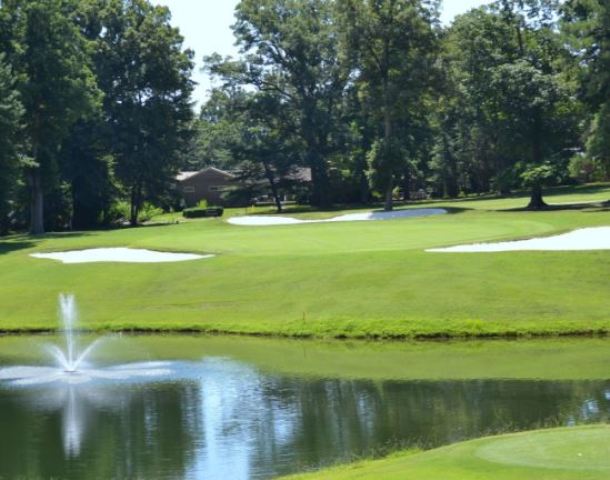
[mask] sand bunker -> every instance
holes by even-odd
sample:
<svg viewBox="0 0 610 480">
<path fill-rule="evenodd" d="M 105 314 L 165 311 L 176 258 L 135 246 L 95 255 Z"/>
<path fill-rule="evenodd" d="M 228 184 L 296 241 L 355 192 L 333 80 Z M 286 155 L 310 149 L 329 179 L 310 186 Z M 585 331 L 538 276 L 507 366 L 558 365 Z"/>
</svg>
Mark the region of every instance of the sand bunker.
<svg viewBox="0 0 610 480">
<path fill-rule="evenodd" d="M 213 257 L 213 255 L 204 255 L 180 253 L 161 252 L 142 249 L 135 249 L 121 247 L 117 248 L 101 248 L 73 251 L 49 253 L 37 253 L 29 255 L 35 258 L 56 260 L 66 264 L 109 262 L 132 263 L 160 263 L 190 261 Z"/>
<path fill-rule="evenodd" d="M 404 210 L 385 212 L 367 212 L 346 214 L 329 219 L 317 220 L 302 220 L 290 217 L 276 216 L 247 216 L 230 218 L 228 222 L 234 225 L 249 226 L 291 225 L 296 224 L 319 223 L 361 221 L 389 220 L 394 219 L 424 217 L 435 215 L 447 214 L 447 211 L 443 209 L 415 209 L 411 210 Z"/>
<path fill-rule="evenodd" d="M 429 252 L 454 253 L 498 252 L 515 251 L 579 251 L 602 250 L 610 250 L 610 227 L 593 227 L 591 228 L 584 228 L 567 233 L 548 237 L 523 240 L 492 243 L 483 243 L 431 249 L 425 250 Z"/>
</svg>

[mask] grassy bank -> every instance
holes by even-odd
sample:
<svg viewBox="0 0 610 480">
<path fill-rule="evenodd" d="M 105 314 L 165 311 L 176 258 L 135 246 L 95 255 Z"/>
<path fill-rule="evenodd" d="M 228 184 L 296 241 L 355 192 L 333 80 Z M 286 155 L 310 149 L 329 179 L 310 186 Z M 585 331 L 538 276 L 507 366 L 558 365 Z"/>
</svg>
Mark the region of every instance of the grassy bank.
<svg viewBox="0 0 610 480">
<path fill-rule="evenodd" d="M 0 331 L 24 331 L 56 327 L 56 302 L 59 291 L 77 294 L 84 327 L 96 330 L 187 330 L 258 334 L 327 337 L 412 337 L 610 333 L 610 290 L 607 279 L 610 268 L 610 252 L 518 252 L 491 254 L 425 254 L 426 248 L 473 242 L 545 235 L 587 226 L 610 225 L 610 213 L 604 208 L 592 205 L 576 209 L 530 212 L 510 210 L 524 205 L 523 197 L 433 203 L 452 210 L 445 216 L 377 222 L 330 223 L 268 227 L 238 227 L 227 224 L 224 218 L 120 230 L 48 235 L 44 237 L 14 236 L 0 242 Z M 218 254 L 213 259 L 171 264 L 93 264 L 67 265 L 29 257 L 30 253 L 98 247 L 123 246 Z M 560 203 L 610 199 L 610 185 L 581 188 L 557 190 L 548 200 Z M 336 213 L 298 213 L 305 218 L 336 215 Z"/>
<path fill-rule="evenodd" d="M 405 479 L 422 480 L 479 480 L 483 479 L 508 480 L 536 479 L 541 480 L 606 480 L 610 474 L 610 428 L 606 426 L 594 426 L 536 431 L 479 439 L 425 452 L 409 452 L 395 455 L 383 460 L 367 461 L 310 474 L 285 477 L 291 480 L 401 480 Z"/>
</svg>

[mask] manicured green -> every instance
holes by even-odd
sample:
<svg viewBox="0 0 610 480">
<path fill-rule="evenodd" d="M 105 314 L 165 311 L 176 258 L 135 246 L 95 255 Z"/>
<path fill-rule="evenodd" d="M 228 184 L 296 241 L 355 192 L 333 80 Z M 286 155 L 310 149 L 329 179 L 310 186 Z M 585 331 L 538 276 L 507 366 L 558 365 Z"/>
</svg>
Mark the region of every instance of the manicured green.
<svg viewBox="0 0 610 480">
<path fill-rule="evenodd" d="M 361 462 L 316 473 L 288 477 L 292 480 L 405 480 L 481 480 L 485 479 L 504 480 L 606 480 L 610 475 L 610 426 L 594 426 L 590 427 L 566 428 L 520 433 L 469 441 L 421 453 L 411 452 L 395 455 L 383 460 Z"/>
<path fill-rule="evenodd" d="M 585 226 L 610 225 L 610 214 L 605 208 L 592 205 L 579 209 L 536 212 L 486 210 L 490 208 L 514 208 L 524 204 L 521 198 L 498 200 L 473 200 L 438 203 L 452 208 L 451 214 L 434 217 L 374 222 L 331 223 L 266 227 L 239 227 L 228 224 L 225 219 L 207 219 L 133 229 L 48 235 L 43 237 L 14 236 L 0 242 L 0 330 L 53 329 L 56 324 L 56 304 L 58 292 L 74 292 L 78 297 L 84 326 L 93 329 L 147 329 L 212 331 L 329 337 L 396 337 L 576 333 L 610 331 L 610 291 L 607 278 L 610 267 L 610 252 L 513 252 L 493 254 L 436 254 L 423 252 L 428 247 L 552 234 Z M 124 246 L 218 254 L 215 258 L 192 262 L 165 264 L 91 264 L 69 265 L 28 257 L 31 252 L 103 247 Z M 562 190 L 557 200 L 573 202 L 610 198 L 610 186 L 598 185 L 582 190 Z M 244 210 L 226 213 L 242 214 Z"/>
</svg>

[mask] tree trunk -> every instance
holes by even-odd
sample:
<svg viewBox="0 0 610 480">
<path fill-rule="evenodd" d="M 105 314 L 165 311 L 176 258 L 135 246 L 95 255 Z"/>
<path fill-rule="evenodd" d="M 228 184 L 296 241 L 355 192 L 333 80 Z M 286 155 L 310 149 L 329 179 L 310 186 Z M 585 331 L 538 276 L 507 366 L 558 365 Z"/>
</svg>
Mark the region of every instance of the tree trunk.
<svg viewBox="0 0 610 480">
<path fill-rule="evenodd" d="M 410 171 L 407 169 L 405 169 L 402 185 L 403 193 L 403 200 L 407 202 L 410 201 L 411 197 L 411 184 Z"/>
<path fill-rule="evenodd" d="M 385 195 L 385 199 L 384 210 L 387 211 L 392 211 L 393 209 L 393 183 L 390 179 L 389 183 L 386 188 Z"/>
<path fill-rule="evenodd" d="M 328 173 L 323 158 L 316 152 L 312 152 L 310 151 L 308 155 L 309 160 L 308 165 L 310 166 L 312 175 L 312 185 L 313 189 L 311 202 L 313 206 L 324 208 L 330 207 L 331 203 L 328 190 Z"/>
<path fill-rule="evenodd" d="M 383 72 L 383 106 L 384 128 L 384 159 L 385 167 L 390 171 L 386 173 L 388 176 L 388 184 L 386 185 L 384 210 L 389 211 L 393 210 L 393 194 L 394 179 L 393 168 L 394 164 L 392 140 L 393 129 L 391 113 L 391 101 L 389 95 L 389 66 Z M 388 50 L 389 46 L 386 43 L 385 52 L 385 65 L 388 65 Z"/>
<path fill-rule="evenodd" d="M 44 196 L 42 186 L 42 182 L 40 170 L 39 168 L 34 168 L 29 171 L 30 189 L 30 233 L 33 235 L 45 234 L 44 225 Z"/>
<path fill-rule="evenodd" d="M 527 208 L 530 210 L 540 210 L 546 208 L 548 205 L 544 202 L 543 197 L 542 187 L 539 185 L 535 185 L 537 186 L 532 187 L 530 200 L 529 204 Z"/>
<path fill-rule="evenodd" d="M 365 156 L 361 155 L 355 163 L 355 170 L 354 174 L 355 178 L 358 183 L 358 199 L 361 204 L 368 204 L 370 197 L 370 188 L 366 170 L 367 170 L 367 164 Z M 367 147 L 363 145 L 363 150 L 365 151 Z"/>
<path fill-rule="evenodd" d="M 368 204 L 370 199 L 370 188 L 368 179 L 365 172 L 361 171 L 359 176 L 360 178 L 359 185 L 360 203 L 364 204 Z"/>
<path fill-rule="evenodd" d="M 138 221 L 139 213 L 140 209 L 141 195 L 139 187 L 133 187 L 131 195 L 130 221 L 130 225 L 134 227 L 138 225 Z"/>
<path fill-rule="evenodd" d="M 281 201 L 275 181 L 273 172 L 271 168 L 268 163 L 264 161 L 263 164 L 265 172 L 265 175 L 269 182 L 273 198 L 276 205 L 277 213 L 282 213 L 282 205 Z"/>
</svg>

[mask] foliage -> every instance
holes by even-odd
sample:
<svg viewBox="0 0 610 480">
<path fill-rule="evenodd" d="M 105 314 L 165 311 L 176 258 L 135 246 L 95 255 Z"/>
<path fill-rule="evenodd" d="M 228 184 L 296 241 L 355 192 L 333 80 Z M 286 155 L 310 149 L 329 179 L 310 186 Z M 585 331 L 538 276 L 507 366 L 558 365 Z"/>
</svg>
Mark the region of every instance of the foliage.
<svg viewBox="0 0 610 480">
<path fill-rule="evenodd" d="M 15 192 L 19 169 L 22 163 L 19 157 L 19 135 L 23 110 L 18 94 L 14 87 L 15 80 L 9 66 L 4 63 L 5 56 L 0 53 L 0 235 L 6 233 L 9 228 L 8 216 L 10 212 Z"/>
<path fill-rule="evenodd" d="M 287 115 L 283 119 L 285 127 L 292 129 L 303 143 L 302 154 L 304 164 L 311 168 L 313 185 L 312 202 L 316 205 L 329 205 L 328 170 L 329 157 L 336 147 L 333 142 L 333 134 L 337 128 L 335 111 L 339 107 L 349 72 L 339 53 L 333 19 L 333 2 L 328 0 L 244 0 L 237 5 L 234 32 L 238 43 L 245 55 L 241 61 L 208 59 L 209 67 L 212 72 L 231 76 L 239 84 L 254 86 L 257 90 L 277 97 L 287 109 Z"/>
<path fill-rule="evenodd" d="M 72 127 L 78 120 L 91 114 L 100 100 L 100 95 L 91 68 L 91 62 L 86 51 L 86 41 L 80 34 L 74 20 L 76 13 L 76 2 L 69 0 L 6 0 L 0 7 L 15 19 L 11 34 L 11 42 L 16 46 L 10 59 L 18 79 L 17 85 L 24 107 L 24 130 L 27 148 L 24 153 L 33 160 L 27 168 L 28 183 L 31 193 L 31 233 L 44 233 L 44 195 L 57 184 L 60 157 L 57 153 Z"/>
<path fill-rule="evenodd" d="M 170 11 L 147 0 L 4 0 L 0 5 L 0 134 L 0 233 L 30 220 L 32 231 L 92 228 L 114 222 L 116 201 L 130 201 L 129 221 L 135 225 L 145 201 L 165 209 L 179 204 L 178 191 L 173 188 L 178 170 L 196 170 L 209 165 L 240 172 L 241 185 L 227 194 L 227 204 L 248 205 L 258 197 L 273 198 L 277 211 L 282 211 L 285 194 L 317 206 L 385 200 L 385 208 L 392 208 L 395 197 L 409 202 L 414 191 L 429 191 L 434 196 L 451 197 L 498 192 L 504 194 L 525 187 L 531 188 L 530 208 L 544 208 L 543 191 L 547 183 L 569 182 L 571 176 L 594 181 L 610 177 L 610 55 L 610 7 L 600 0 L 497 0 L 457 17 L 451 25 L 440 26 L 437 0 L 243 0 L 238 3 L 233 31 L 241 53 L 235 58 L 205 57 L 205 69 L 219 81 L 195 119 L 191 101 L 194 52 L 184 48 L 179 30 L 172 26 Z M 304 166 L 311 170 L 312 182 L 299 182 L 293 173 Z M 548 168 L 554 172 L 543 182 L 538 174 Z"/>
<path fill-rule="evenodd" d="M 183 209 L 183 216 L 186 218 L 193 218 L 216 217 L 221 217 L 224 211 L 223 207 L 195 207 L 191 208 Z"/>
<path fill-rule="evenodd" d="M 431 92 L 436 48 L 436 37 L 433 26 L 438 14 L 436 2 L 425 2 L 409 0 L 363 1 L 345 0 L 338 2 L 340 14 L 339 20 L 344 39 L 344 56 L 354 55 L 353 71 L 357 72 L 356 82 L 359 93 L 367 104 L 372 117 L 377 124 L 376 138 L 368 154 L 374 184 L 386 197 L 385 209 L 392 209 L 392 194 L 396 181 L 406 171 L 408 175 L 413 166 L 409 164 L 409 158 L 413 159 L 417 154 L 417 147 L 424 142 L 427 120 L 424 114 L 427 96 Z"/>
<path fill-rule="evenodd" d="M 105 93 L 105 109 L 111 121 L 113 151 L 116 160 L 115 173 L 128 192 L 131 205 L 130 221 L 135 226 L 142 205 L 145 200 L 155 201 L 168 191 L 181 161 L 178 153 L 188 140 L 192 116 L 190 97 L 193 87 L 190 77 L 193 66 L 192 58 L 193 52 L 182 48 L 183 39 L 178 30 L 170 25 L 170 11 L 164 7 L 155 7 L 144 0 L 132 0 L 128 2 L 110 0 L 102 13 L 101 20 L 97 69 L 100 86 Z"/>
<path fill-rule="evenodd" d="M 593 160 L 588 156 L 582 154 L 578 154 L 573 156 L 570 160 L 568 169 L 569 171 L 570 177 L 583 183 L 589 183 L 595 181 L 602 181 L 604 177 L 604 173 L 603 170 L 598 163 Z"/>
<path fill-rule="evenodd" d="M 494 187 L 503 193 L 525 185 L 530 176 L 520 176 L 521 164 L 543 165 L 555 163 L 555 170 L 564 170 L 560 176 L 565 178 L 568 160 L 581 146 L 583 110 L 575 99 L 576 87 L 572 73 L 575 68 L 562 34 L 555 26 L 557 6 L 554 2 L 540 1 L 515 2 L 506 0 L 497 2 L 459 17 L 448 31 L 443 54 L 448 88 L 442 93 L 440 114 L 437 121 L 438 137 L 434 164 L 441 189 L 454 195 L 462 183 L 464 190 L 484 191 Z M 541 184 L 529 182 L 532 189 L 531 208 L 543 207 Z"/>
</svg>

